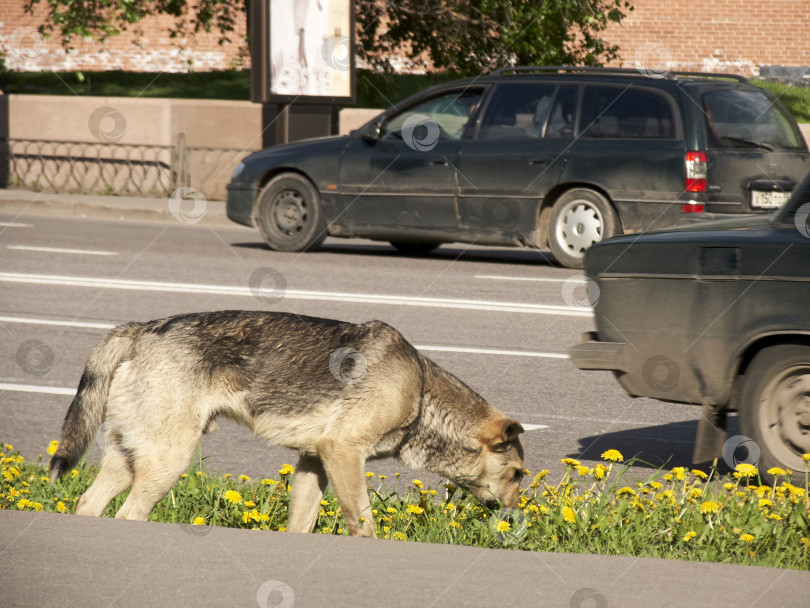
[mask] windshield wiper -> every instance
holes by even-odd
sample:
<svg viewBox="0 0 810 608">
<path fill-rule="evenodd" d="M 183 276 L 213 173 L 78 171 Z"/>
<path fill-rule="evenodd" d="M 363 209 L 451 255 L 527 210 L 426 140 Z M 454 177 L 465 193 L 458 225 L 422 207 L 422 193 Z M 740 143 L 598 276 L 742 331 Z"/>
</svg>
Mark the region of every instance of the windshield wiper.
<svg viewBox="0 0 810 608">
<path fill-rule="evenodd" d="M 731 136 L 723 136 L 724 140 L 743 143 L 762 149 L 773 152 L 775 148 L 772 144 L 765 142 L 761 142 L 750 139 Z"/>
</svg>

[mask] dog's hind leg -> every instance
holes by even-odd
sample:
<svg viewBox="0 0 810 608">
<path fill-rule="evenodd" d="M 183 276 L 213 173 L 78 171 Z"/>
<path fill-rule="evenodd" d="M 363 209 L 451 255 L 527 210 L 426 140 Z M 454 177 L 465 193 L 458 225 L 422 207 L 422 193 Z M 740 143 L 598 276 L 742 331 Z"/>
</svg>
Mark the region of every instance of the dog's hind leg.
<svg viewBox="0 0 810 608">
<path fill-rule="evenodd" d="M 297 463 L 293 488 L 290 503 L 287 530 L 291 532 L 300 532 L 307 533 L 312 531 L 316 522 L 322 496 L 329 481 L 320 459 L 316 456 L 301 454 Z"/>
<path fill-rule="evenodd" d="M 116 496 L 128 488 L 133 482 L 133 474 L 125 453 L 115 446 L 107 451 L 102 460 L 101 469 L 97 477 L 91 486 L 81 497 L 76 505 L 75 514 L 89 516 L 101 516 L 108 503 Z"/>
<path fill-rule="evenodd" d="M 153 443 L 145 456 L 139 451 L 134 466 L 135 472 L 132 490 L 123 505 L 116 514 L 116 519 L 147 520 L 151 511 L 157 502 L 166 495 L 182 474 L 188 468 L 199 436 L 182 438 L 175 437 L 173 441 L 178 442 L 170 449 L 166 447 L 162 449 Z"/>
<path fill-rule="evenodd" d="M 318 443 L 318 450 L 325 470 L 335 492 L 352 536 L 376 537 L 371 507 L 366 484 L 364 467 L 365 458 L 358 450 L 330 439 L 326 439 Z"/>
</svg>

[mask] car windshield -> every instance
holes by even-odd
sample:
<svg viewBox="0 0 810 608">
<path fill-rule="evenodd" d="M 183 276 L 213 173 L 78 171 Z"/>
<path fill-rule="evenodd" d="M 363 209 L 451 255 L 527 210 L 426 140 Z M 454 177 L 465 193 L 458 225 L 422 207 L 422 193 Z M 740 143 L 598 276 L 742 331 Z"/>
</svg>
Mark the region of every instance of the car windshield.
<svg viewBox="0 0 810 608">
<path fill-rule="evenodd" d="M 756 90 L 727 89 L 707 92 L 703 96 L 703 104 L 715 145 L 732 148 L 750 148 L 772 151 L 776 149 L 804 150 L 800 134 L 793 124 L 787 112 L 775 99 L 768 96 L 764 91 Z"/>
<path fill-rule="evenodd" d="M 440 129 L 440 136 L 459 139 L 476 108 L 480 100 L 482 91 L 475 89 L 467 89 L 460 91 L 456 91 L 431 98 L 395 115 L 383 125 L 382 138 L 402 137 L 401 132 L 408 125 L 416 124 L 430 129 L 430 125 L 438 125 Z"/>
</svg>

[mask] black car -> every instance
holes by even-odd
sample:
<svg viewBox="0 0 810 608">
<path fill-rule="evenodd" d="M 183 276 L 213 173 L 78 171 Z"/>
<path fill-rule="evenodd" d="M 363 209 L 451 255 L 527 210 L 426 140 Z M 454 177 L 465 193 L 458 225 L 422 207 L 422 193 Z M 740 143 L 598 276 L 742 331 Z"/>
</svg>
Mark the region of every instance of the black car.
<svg viewBox="0 0 810 608">
<path fill-rule="evenodd" d="M 736 410 L 748 453 L 765 477 L 771 467 L 804 471 L 803 454 L 810 453 L 810 213 L 810 173 L 785 206 L 773 215 L 709 222 L 693 227 L 615 238 L 593 246 L 586 255 L 585 268 L 594 289 L 596 331 L 584 335 L 585 342 L 569 349 L 574 364 L 583 370 L 612 370 L 628 394 L 702 405 L 695 459 L 701 461 L 720 456 L 726 442 L 725 423 L 727 412 Z"/>
<path fill-rule="evenodd" d="M 503 246 L 550 247 L 559 262 L 570 267 L 581 267 L 585 250 L 593 244 L 611 236 L 673 225 L 686 218 L 730 214 L 765 214 L 780 206 L 810 166 L 808 148 L 794 119 L 773 95 L 737 76 L 701 74 L 671 74 L 655 79 L 629 69 L 552 68 L 505 68 L 489 75 L 436 86 L 395 106 L 352 134 L 272 147 L 251 155 L 238 167 L 228 187 L 227 214 L 235 223 L 258 227 L 271 249 L 293 251 L 315 248 L 327 235 L 385 240 L 406 251 L 427 252 L 442 243 L 457 242 Z"/>
</svg>

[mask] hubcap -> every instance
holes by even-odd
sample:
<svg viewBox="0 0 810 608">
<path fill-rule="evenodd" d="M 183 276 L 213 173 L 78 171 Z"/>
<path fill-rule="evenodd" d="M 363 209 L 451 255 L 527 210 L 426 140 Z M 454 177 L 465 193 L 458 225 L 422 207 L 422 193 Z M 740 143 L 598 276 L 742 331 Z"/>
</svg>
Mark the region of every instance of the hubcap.
<svg viewBox="0 0 810 608">
<path fill-rule="evenodd" d="M 785 370 L 770 384 L 764 394 L 762 403 L 765 426 L 765 437 L 769 448 L 785 462 L 794 462 L 796 466 L 800 466 L 801 454 L 810 453 L 810 369 L 805 365 L 797 365 Z"/>
<path fill-rule="evenodd" d="M 281 233 L 290 236 L 294 235 L 302 230 L 307 220 L 307 213 L 306 204 L 302 196 L 297 192 L 293 190 L 287 190 L 280 192 L 273 204 L 273 215 L 275 223 Z"/>
<path fill-rule="evenodd" d="M 556 228 L 557 241 L 565 248 L 569 255 L 576 257 L 583 257 L 586 250 L 592 245 L 602 240 L 603 236 L 603 219 L 599 210 L 588 201 L 580 200 L 569 203 L 560 214 L 560 220 Z"/>
</svg>

